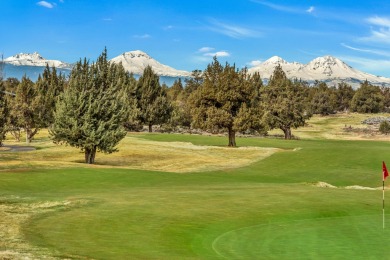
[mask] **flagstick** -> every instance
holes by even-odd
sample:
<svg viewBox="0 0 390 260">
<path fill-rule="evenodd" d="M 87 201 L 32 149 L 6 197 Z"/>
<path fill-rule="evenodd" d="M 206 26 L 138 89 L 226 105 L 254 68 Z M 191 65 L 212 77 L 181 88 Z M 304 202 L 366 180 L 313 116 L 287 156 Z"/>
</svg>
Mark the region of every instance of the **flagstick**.
<svg viewBox="0 0 390 260">
<path fill-rule="evenodd" d="M 385 195 L 384 190 L 384 177 L 383 179 L 383 229 L 385 229 L 385 200 L 384 193 Z"/>
</svg>

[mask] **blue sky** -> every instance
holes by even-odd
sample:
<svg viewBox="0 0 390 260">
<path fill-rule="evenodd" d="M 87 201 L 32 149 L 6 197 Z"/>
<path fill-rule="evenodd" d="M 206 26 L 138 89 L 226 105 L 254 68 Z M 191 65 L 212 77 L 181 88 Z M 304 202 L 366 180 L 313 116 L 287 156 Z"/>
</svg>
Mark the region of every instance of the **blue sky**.
<svg viewBox="0 0 390 260">
<path fill-rule="evenodd" d="M 216 54 L 222 62 L 234 63 L 239 67 L 250 66 L 276 55 L 290 62 L 295 61 L 305 63 L 319 56 L 331 55 L 341 59 L 357 69 L 377 75 L 390 77 L 390 1 L 332 0 L 325 1 L 305 0 L 278 1 L 274 0 L 214 0 L 202 1 L 179 0 L 161 1 L 141 0 L 137 1 L 69 0 L 0 0 L 0 33 L 0 52 L 6 57 L 22 52 L 38 52 L 45 58 L 72 62 L 85 57 L 95 59 L 106 46 L 110 58 L 130 50 L 142 50 L 160 62 L 175 68 L 190 71 L 197 69 L 203 70 Z"/>
</svg>

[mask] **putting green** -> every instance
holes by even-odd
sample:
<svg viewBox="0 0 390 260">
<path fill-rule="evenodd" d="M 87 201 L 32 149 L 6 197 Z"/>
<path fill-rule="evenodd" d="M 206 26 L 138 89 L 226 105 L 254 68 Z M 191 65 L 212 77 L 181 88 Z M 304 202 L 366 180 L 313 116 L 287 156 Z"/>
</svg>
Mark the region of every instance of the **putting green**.
<svg viewBox="0 0 390 260">
<path fill-rule="evenodd" d="M 365 216 L 351 216 L 314 219 L 286 222 L 271 223 L 245 227 L 229 231 L 221 235 L 215 239 L 212 245 L 215 252 L 220 256 L 229 259 L 388 259 L 390 254 L 389 252 L 390 238 L 390 220 L 387 229 L 382 228 L 382 215 L 367 215 Z M 390 215 L 386 217 L 390 219 Z"/>
</svg>

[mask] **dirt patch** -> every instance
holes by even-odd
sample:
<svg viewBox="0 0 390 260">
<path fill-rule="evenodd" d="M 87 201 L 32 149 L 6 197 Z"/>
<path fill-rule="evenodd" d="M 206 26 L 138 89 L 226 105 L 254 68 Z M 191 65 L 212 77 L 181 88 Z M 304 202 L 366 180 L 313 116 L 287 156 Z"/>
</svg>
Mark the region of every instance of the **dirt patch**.
<svg viewBox="0 0 390 260">
<path fill-rule="evenodd" d="M 36 150 L 36 148 L 31 146 L 23 146 L 9 145 L 5 145 L 0 148 L 0 153 L 1 151 L 14 152 L 25 152 L 32 151 Z"/>
<path fill-rule="evenodd" d="M 357 185 L 352 185 L 354 186 L 346 186 L 345 189 L 349 189 L 364 190 L 375 190 L 382 189 L 381 187 L 379 188 L 374 188 L 361 186 Z"/>
<path fill-rule="evenodd" d="M 318 183 L 314 183 L 313 186 L 323 188 L 337 188 L 337 187 L 328 183 L 324 182 L 316 182 Z"/>
<path fill-rule="evenodd" d="M 313 186 L 323 188 L 342 188 L 346 189 L 361 190 L 380 190 L 383 188 L 381 187 L 374 188 L 372 187 L 366 187 L 358 185 L 354 185 L 342 187 L 338 187 L 325 182 L 317 182 L 312 184 Z M 385 189 L 388 189 L 388 187 L 385 187 Z"/>
</svg>

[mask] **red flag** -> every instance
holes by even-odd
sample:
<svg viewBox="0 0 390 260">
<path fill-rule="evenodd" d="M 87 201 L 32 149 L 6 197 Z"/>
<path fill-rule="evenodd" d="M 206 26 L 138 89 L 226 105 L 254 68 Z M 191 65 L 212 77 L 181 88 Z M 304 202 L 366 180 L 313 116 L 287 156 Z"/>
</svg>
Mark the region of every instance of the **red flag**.
<svg viewBox="0 0 390 260">
<path fill-rule="evenodd" d="M 383 172 L 383 180 L 387 179 L 386 178 L 387 176 L 388 178 L 389 174 L 384 161 L 383 162 L 382 168 Z"/>
</svg>

